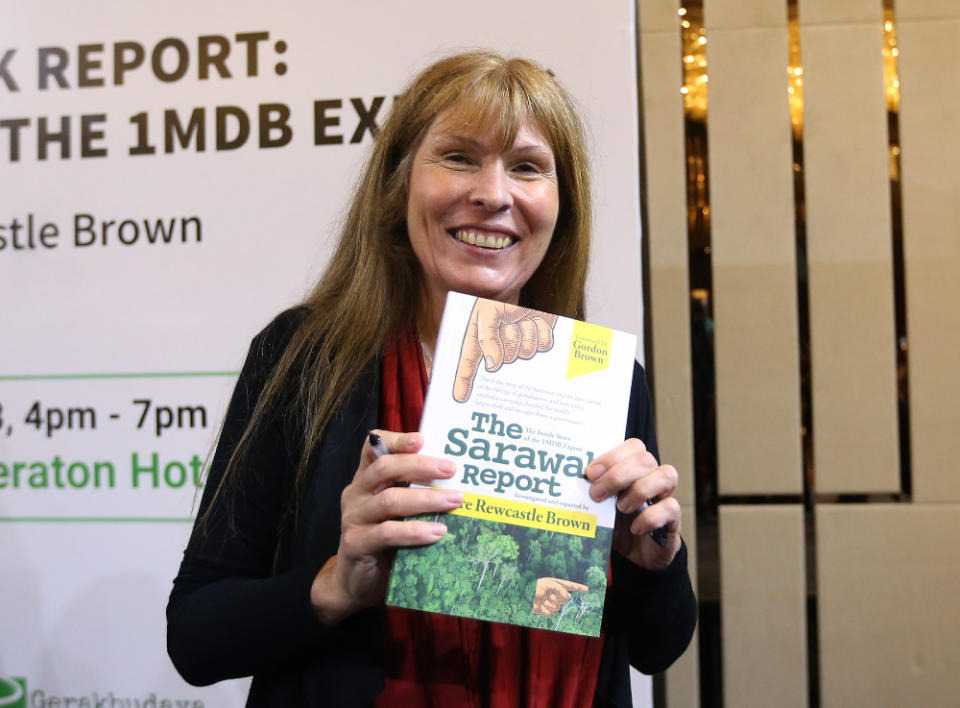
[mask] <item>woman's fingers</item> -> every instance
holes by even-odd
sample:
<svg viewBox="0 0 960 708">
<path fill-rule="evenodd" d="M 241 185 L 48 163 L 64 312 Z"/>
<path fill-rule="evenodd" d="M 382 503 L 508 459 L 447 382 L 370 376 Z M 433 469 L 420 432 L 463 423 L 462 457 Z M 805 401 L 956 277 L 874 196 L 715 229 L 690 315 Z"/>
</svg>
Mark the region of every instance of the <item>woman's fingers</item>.
<svg viewBox="0 0 960 708">
<path fill-rule="evenodd" d="M 635 517 L 631 523 L 630 532 L 636 535 L 643 535 L 664 527 L 667 533 L 680 533 L 681 510 L 679 502 L 674 497 L 669 496 L 653 504 Z"/>
<path fill-rule="evenodd" d="M 590 495 L 596 502 L 619 494 L 639 479 L 650 474 L 658 467 L 658 462 L 641 441 L 634 438 L 625 441 L 612 450 L 598 457 L 587 467 L 586 474 L 591 483 Z"/>
<path fill-rule="evenodd" d="M 412 483 L 430 484 L 431 480 L 449 478 L 456 471 L 456 465 L 451 461 L 415 454 L 422 448 L 423 440 L 421 433 L 397 433 L 375 430 L 384 445 L 391 453 L 378 457 L 366 441 L 361 457 L 361 464 L 351 483 L 345 490 L 344 494 L 349 497 L 366 494 L 374 494 L 387 487 Z"/>
<path fill-rule="evenodd" d="M 590 495 L 597 501 L 616 495 L 618 512 L 628 517 L 634 515 L 632 519 L 623 519 L 629 526 L 630 533 L 639 537 L 645 537 L 656 530 L 663 529 L 665 533 L 656 539 L 659 546 L 663 546 L 663 538 L 669 539 L 679 533 L 681 516 L 679 503 L 673 496 L 677 488 L 678 476 L 676 469 L 670 465 L 660 465 L 640 440 L 631 439 L 595 459 L 587 469 L 586 474 L 591 483 Z"/>
<path fill-rule="evenodd" d="M 365 493 L 374 494 L 385 488 L 401 484 L 415 483 L 428 484 L 433 480 L 450 478 L 456 470 L 456 464 L 449 460 L 414 454 L 398 454 L 396 455 L 386 455 L 373 462 L 357 475 L 352 483 Z"/>
<path fill-rule="evenodd" d="M 386 448 L 391 454 L 410 453 L 416 453 L 423 447 L 423 435 L 417 432 L 401 433 L 376 429 L 369 432 L 377 434 Z M 377 456 L 369 444 L 369 439 L 364 445 L 362 455 L 362 467 L 364 463 L 370 464 L 375 461 Z"/>
<path fill-rule="evenodd" d="M 374 451 L 367 439 L 361 452 L 359 466 L 352 481 L 343 491 L 341 497 L 341 532 L 338 552 L 323 567 L 317 575 L 311 588 L 311 601 L 319 617 L 327 624 L 334 624 L 350 614 L 383 599 L 389 565 L 389 549 L 403 546 L 424 545 L 436 542 L 447 533 L 443 523 L 419 520 L 401 521 L 402 517 L 450 511 L 462 505 L 462 493 L 450 490 L 408 487 L 411 482 L 429 483 L 434 480 L 452 476 L 457 468 L 452 462 L 418 454 L 424 444 L 421 434 L 374 430 L 385 450 Z"/>
<path fill-rule="evenodd" d="M 644 503 L 651 500 L 664 500 L 672 496 L 676 489 L 678 481 L 678 473 L 672 465 L 660 465 L 648 474 L 637 479 L 619 493 L 617 507 L 623 513 L 630 514 L 640 510 Z"/>
<path fill-rule="evenodd" d="M 442 523 L 414 520 L 408 521 L 392 520 L 373 525 L 356 526 L 344 529 L 341 538 L 341 553 L 349 557 L 373 556 L 391 547 L 424 545 L 436 542 L 446 534 L 446 526 Z"/>
<path fill-rule="evenodd" d="M 365 443 L 360 466 L 352 482 L 344 490 L 341 497 L 342 528 L 341 549 L 347 556 L 355 558 L 377 554 L 390 547 L 433 543 L 446 533 L 444 524 L 419 521 L 398 521 L 402 518 L 421 514 L 446 512 L 461 506 L 463 494 L 454 490 L 408 487 L 409 483 L 430 484 L 433 480 L 447 478 L 454 474 L 457 465 L 450 461 L 418 454 L 424 441 L 419 433 L 399 433 L 375 430 L 389 454 L 378 455 Z"/>
<path fill-rule="evenodd" d="M 376 494 L 367 496 L 343 512 L 343 526 L 353 525 L 375 524 L 385 521 L 429 513 L 446 512 L 459 507 L 463 501 L 463 494 L 457 490 L 404 487 L 388 487 Z"/>
</svg>

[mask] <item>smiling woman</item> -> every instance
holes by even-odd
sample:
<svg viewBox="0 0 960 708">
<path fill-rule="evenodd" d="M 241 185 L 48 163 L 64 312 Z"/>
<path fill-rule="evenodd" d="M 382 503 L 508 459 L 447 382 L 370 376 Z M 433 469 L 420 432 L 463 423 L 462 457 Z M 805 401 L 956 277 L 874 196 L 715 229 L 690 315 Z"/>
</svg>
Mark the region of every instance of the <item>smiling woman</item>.
<svg viewBox="0 0 960 708">
<path fill-rule="evenodd" d="M 600 639 L 384 607 L 386 581 L 394 548 L 435 543 L 448 534 L 444 523 L 400 518 L 450 511 L 464 503 L 459 491 L 409 486 L 456 475 L 456 462 L 422 455 L 418 427 L 443 300 L 451 289 L 507 302 L 501 308 L 582 318 L 592 216 L 583 129 L 574 103 L 550 72 L 531 61 L 479 51 L 450 56 L 423 70 L 397 99 L 365 166 L 329 267 L 305 303 L 282 314 L 255 339 L 228 410 L 194 530 L 168 603 L 168 650 L 182 676 L 197 685 L 253 673 L 249 706 L 386 705 L 629 705 L 628 659 L 647 673 L 663 670 L 685 649 L 695 625 L 696 604 L 687 575 L 674 468 L 658 464 L 650 403 L 640 367 L 635 368 L 628 433 L 633 438 L 595 458 L 583 471 L 594 499 L 617 495 L 627 511 L 657 499 L 641 516 L 618 516 L 606 613 L 611 623 Z M 374 428 L 392 455 L 376 455 L 365 440 Z M 669 542 L 661 548 L 649 536 L 663 526 Z"/>
<path fill-rule="evenodd" d="M 559 210 L 559 201 L 554 153 L 545 139 L 528 121 L 521 125 L 513 144 L 501 149 L 492 136 L 463 134 L 470 130 L 443 112 L 430 127 L 414 157 L 410 179 L 407 220 L 410 243 L 422 267 L 428 290 L 428 309 L 421 315 L 428 319 L 418 323 L 422 332 L 437 327 L 447 291 L 470 292 L 495 300 L 518 304 L 521 290 L 542 261 L 551 240 Z"/>
</svg>

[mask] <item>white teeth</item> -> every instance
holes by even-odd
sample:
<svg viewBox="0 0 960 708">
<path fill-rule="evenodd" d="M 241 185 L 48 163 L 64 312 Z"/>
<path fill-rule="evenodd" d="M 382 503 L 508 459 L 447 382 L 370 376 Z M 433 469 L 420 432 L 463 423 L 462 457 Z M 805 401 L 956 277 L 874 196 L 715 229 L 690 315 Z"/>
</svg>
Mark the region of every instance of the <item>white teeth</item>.
<svg viewBox="0 0 960 708">
<path fill-rule="evenodd" d="M 514 241 L 514 238 L 510 236 L 499 236 L 479 234 L 471 231 L 457 229 L 453 231 L 453 235 L 459 240 L 466 243 L 480 247 L 492 249 L 501 249 L 511 245 Z"/>
</svg>

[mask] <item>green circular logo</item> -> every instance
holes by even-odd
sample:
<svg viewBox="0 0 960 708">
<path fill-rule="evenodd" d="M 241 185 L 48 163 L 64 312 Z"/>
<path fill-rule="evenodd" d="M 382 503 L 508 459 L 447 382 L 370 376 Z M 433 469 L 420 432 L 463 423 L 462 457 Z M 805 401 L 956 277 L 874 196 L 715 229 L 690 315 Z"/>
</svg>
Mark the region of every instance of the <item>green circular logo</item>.
<svg viewBox="0 0 960 708">
<path fill-rule="evenodd" d="M 24 688 L 21 682 L 10 677 L 0 676 L 0 707 L 7 707 L 12 708 L 15 706 L 25 705 L 24 700 Z"/>
</svg>

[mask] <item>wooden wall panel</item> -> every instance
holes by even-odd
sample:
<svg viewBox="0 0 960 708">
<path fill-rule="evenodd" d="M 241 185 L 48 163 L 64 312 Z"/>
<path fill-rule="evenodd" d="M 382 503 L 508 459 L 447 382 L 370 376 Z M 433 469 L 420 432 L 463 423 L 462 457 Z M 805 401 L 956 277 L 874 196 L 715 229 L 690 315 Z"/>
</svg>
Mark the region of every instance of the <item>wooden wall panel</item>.
<svg viewBox="0 0 960 708">
<path fill-rule="evenodd" d="M 699 648 L 699 625 L 691 640 L 691 645 L 666 673 L 666 708 L 696 708 L 700 705 Z M 696 536 L 697 527 L 694 506 L 682 506 L 682 534 L 688 546 L 688 565 L 694 589 L 698 587 L 697 547 Z"/>
<path fill-rule="evenodd" d="M 787 72 L 788 56 L 786 4 L 774 5 L 763 0 L 716 0 L 705 4 L 709 82 L 708 140 L 709 144 L 716 374 L 718 481 L 721 494 L 798 493 L 802 492 L 793 178 Z"/>
<path fill-rule="evenodd" d="M 678 42 L 677 46 L 679 52 L 679 34 L 678 11 L 681 5 L 680 0 L 637 0 L 637 10 L 639 17 L 641 35 L 647 35 L 657 33 L 666 33 L 676 37 Z M 674 58 L 679 62 L 679 54 Z"/>
<path fill-rule="evenodd" d="M 890 189 L 882 57 L 882 3 L 872 0 L 868 9 L 862 1 L 838 3 L 828 0 L 800 0 L 801 46 L 804 75 L 804 146 L 812 382 L 814 459 L 817 492 L 878 492 L 899 490 L 899 472 L 894 331 Z"/>
<path fill-rule="evenodd" d="M 882 0 L 843 0 L 839 2 L 835 0 L 798 0 L 801 23 L 808 24 L 826 25 L 830 24 L 847 25 L 854 23 L 869 24 L 873 25 L 879 21 L 883 9 Z M 878 31 L 880 25 L 876 24 Z"/>
<path fill-rule="evenodd" d="M 955 562 L 960 541 L 960 507 L 953 505 L 820 505 L 816 511 L 820 665 L 823 708 L 846 706 L 957 706 L 957 662 L 960 655 L 960 566 Z"/>
<path fill-rule="evenodd" d="M 705 21 L 709 37 L 719 30 L 729 30 L 738 29 L 755 30 L 763 28 L 786 31 L 787 15 L 787 3 L 773 3 L 762 0 L 744 0 L 740 2 L 733 0 L 710 0 L 703 3 L 706 14 Z M 782 57 L 778 57 L 776 61 L 786 61 L 786 54 Z"/>
<path fill-rule="evenodd" d="M 816 554 L 821 705 L 955 705 L 955 658 L 960 655 L 960 572 L 951 557 L 960 543 L 960 503 L 960 479 L 954 472 L 960 453 L 960 376 L 956 375 L 960 338 L 960 134 L 955 128 L 960 111 L 960 4 L 954 0 L 895 0 L 901 87 L 900 133 L 910 387 L 913 503 L 818 506 Z M 799 0 L 804 77 L 804 144 L 816 490 L 824 493 L 899 491 L 899 472 L 890 188 L 883 68 L 883 3 L 878 0 Z M 725 495 L 799 491 L 799 433 L 795 352 L 795 275 L 786 84 L 785 9 L 783 3 L 707 1 L 709 113 L 720 486 Z M 648 238 L 658 422 L 664 458 L 692 466 L 689 312 L 680 49 L 676 0 L 638 1 L 647 153 Z M 802 510 L 797 506 L 720 506 L 720 572 L 725 706 L 807 704 Z M 667 673 L 667 708 L 699 705 L 697 653 L 693 648 Z M 685 537 L 696 559 L 693 479 L 681 483 Z M 753 364 L 749 377 L 738 358 Z M 754 444 L 740 443 L 745 430 Z"/>
<path fill-rule="evenodd" d="M 722 613 L 724 705 L 739 708 L 805 708 L 807 704 L 807 670 L 803 509 L 801 505 L 778 506 L 761 505 L 741 506 L 723 505 L 720 510 L 721 606 Z"/>
<path fill-rule="evenodd" d="M 960 42 L 960 4 L 951 1 L 950 15 L 931 20 L 936 10 L 946 11 L 940 2 L 898 2 L 901 18 L 897 28 L 900 57 L 901 100 L 900 122 L 904 241 L 911 423 L 913 499 L 917 501 L 960 501 L 960 477 L 955 470 L 960 454 L 960 377 L 957 370 L 960 359 L 960 157 L 960 134 L 957 119 L 960 114 Z"/>
<path fill-rule="evenodd" d="M 896 0 L 895 8 L 898 30 L 903 22 L 922 20 L 939 20 L 960 19 L 960 5 L 954 0 Z"/>
</svg>

